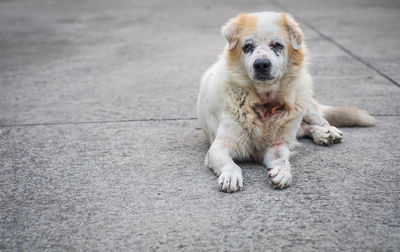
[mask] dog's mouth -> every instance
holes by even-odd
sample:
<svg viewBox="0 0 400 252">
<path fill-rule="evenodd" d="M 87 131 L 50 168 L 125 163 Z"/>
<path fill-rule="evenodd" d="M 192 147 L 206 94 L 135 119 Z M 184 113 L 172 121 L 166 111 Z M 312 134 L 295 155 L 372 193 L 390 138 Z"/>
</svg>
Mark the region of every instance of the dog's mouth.
<svg viewBox="0 0 400 252">
<path fill-rule="evenodd" d="M 256 71 L 254 78 L 255 80 L 260 81 L 268 81 L 276 79 L 273 77 L 275 76 L 273 76 L 269 73 L 257 73 Z"/>
</svg>

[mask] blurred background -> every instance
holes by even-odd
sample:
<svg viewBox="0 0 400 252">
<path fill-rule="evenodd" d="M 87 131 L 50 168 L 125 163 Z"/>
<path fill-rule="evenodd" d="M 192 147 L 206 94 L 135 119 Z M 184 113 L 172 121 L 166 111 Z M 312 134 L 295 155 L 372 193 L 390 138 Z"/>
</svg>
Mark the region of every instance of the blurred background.
<svg viewBox="0 0 400 252">
<path fill-rule="evenodd" d="M 58 0 L 0 0 L 0 250 L 211 250 L 247 251 L 256 250 L 400 250 L 400 229 L 399 190 L 400 180 L 399 137 L 400 109 L 400 0 L 336 0 L 189 1 Z M 314 78 L 316 98 L 328 105 L 355 105 L 367 110 L 381 121 L 377 127 L 366 129 L 343 129 L 346 142 L 327 148 L 316 146 L 305 140 L 293 159 L 295 181 L 292 187 L 283 191 L 274 191 L 267 185 L 267 171 L 257 164 L 242 164 L 246 184 L 243 193 L 225 194 L 218 191 L 216 176 L 202 164 L 208 144 L 196 120 L 195 105 L 201 76 L 222 51 L 225 44 L 219 28 L 229 19 L 241 12 L 277 11 L 292 13 L 303 29 L 310 52 L 310 70 Z"/>
<path fill-rule="evenodd" d="M 154 118 L 193 117 L 199 79 L 208 66 L 213 63 L 224 47 L 225 41 L 220 35 L 220 27 L 230 18 L 242 12 L 267 11 L 282 11 L 291 12 L 298 17 L 306 36 L 311 55 L 311 72 L 315 75 L 316 91 L 325 84 L 338 86 L 331 94 L 316 93 L 322 98 L 329 97 L 333 105 L 341 102 L 341 97 L 351 95 L 346 87 L 356 80 L 363 79 L 363 88 L 356 93 L 364 96 L 350 102 L 376 113 L 381 113 L 373 106 L 398 98 L 390 95 L 380 101 L 376 83 L 390 78 L 397 84 L 400 80 L 398 69 L 400 56 L 399 43 L 399 1 L 316 1 L 311 0 L 293 1 L 163 1 L 103 1 L 99 0 L 71 1 L 37 0 L 17 1 L 1 1 L 0 20 L 1 38 L 0 43 L 1 90 L 2 96 L 0 102 L 2 124 L 112 120 Z M 369 64 L 360 71 L 355 66 Z M 394 108 L 388 107 L 387 112 L 394 112 Z M 394 84 L 387 87 L 397 90 Z M 380 78 L 384 73 L 388 78 Z M 379 80 L 370 80 L 376 76 Z"/>
</svg>

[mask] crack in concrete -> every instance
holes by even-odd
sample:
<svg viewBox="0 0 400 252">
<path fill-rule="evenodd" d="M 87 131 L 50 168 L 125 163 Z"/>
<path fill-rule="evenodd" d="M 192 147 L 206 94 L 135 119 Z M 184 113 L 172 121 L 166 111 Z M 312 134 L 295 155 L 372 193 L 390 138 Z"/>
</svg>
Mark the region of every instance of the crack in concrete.
<svg viewBox="0 0 400 252">
<path fill-rule="evenodd" d="M 117 123 L 138 122 L 152 122 L 175 121 L 190 121 L 197 120 L 197 118 L 195 117 L 184 117 L 180 118 L 157 118 L 139 119 L 135 119 L 113 120 L 91 121 L 62 122 L 56 122 L 34 123 L 11 124 L 7 125 L 0 125 L 0 128 L 27 127 L 36 126 L 51 126 L 74 125 L 97 124 Z M 370 113 L 370 115 L 378 117 L 395 117 L 400 116 L 400 114 L 378 114 Z"/>
<path fill-rule="evenodd" d="M 395 117 L 400 116 L 400 114 L 376 114 L 370 113 L 371 116 L 382 117 Z"/>
<path fill-rule="evenodd" d="M 117 120 L 113 120 L 91 121 L 87 121 L 65 122 L 56 122 L 34 123 L 13 124 L 5 125 L 0 125 L 0 128 L 24 127 L 37 126 L 53 126 L 70 125 L 74 125 L 95 124 L 117 123 L 136 122 L 149 122 L 170 121 L 184 121 L 197 120 L 197 118 L 193 117 L 183 117 L 181 118 L 160 118 L 138 119 L 133 119 Z"/>
<path fill-rule="evenodd" d="M 321 37 L 337 47 L 356 60 L 371 69 L 390 82 L 398 87 L 400 87 L 400 83 L 399 83 L 389 76 L 360 57 L 356 55 L 341 44 L 329 36 L 323 33 L 315 27 L 305 20 L 297 15 L 295 15 L 293 11 L 289 8 L 274 0 L 271 0 L 274 4 L 283 10 L 291 13 L 298 20 L 306 26 L 315 32 Z"/>
</svg>

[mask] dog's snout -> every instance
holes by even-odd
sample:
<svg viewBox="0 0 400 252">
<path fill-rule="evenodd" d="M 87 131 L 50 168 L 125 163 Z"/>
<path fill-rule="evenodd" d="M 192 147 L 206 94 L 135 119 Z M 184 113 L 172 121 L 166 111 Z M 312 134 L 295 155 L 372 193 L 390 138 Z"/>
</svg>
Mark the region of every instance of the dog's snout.
<svg viewBox="0 0 400 252">
<path fill-rule="evenodd" d="M 266 58 L 260 58 L 256 60 L 255 60 L 253 64 L 254 72 L 253 78 L 257 80 L 263 81 L 270 80 L 274 79 L 274 78 L 271 74 L 271 70 L 272 66 L 271 61 Z"/>
<path fill-rule="evenodd" d="M 261 73 L 269 71 L 270 67 L 271 67 L 271 63 L 268 59 L 264 58 L 260 58 L 262 59 L 256 59 L 253 66 L 256 71 Z"/>
</svg>

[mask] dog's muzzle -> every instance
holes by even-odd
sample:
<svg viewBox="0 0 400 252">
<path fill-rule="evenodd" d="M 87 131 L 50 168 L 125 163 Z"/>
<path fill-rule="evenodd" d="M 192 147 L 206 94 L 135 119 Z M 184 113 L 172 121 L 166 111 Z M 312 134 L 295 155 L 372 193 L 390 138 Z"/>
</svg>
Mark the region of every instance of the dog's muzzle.
<svg viewBox="0 0 400 252">
<path fill-rule="evenodd" d="M 263 81 L 268 80 L 272 80 L 273 78 L 271 75 L 271 62 L 266 58 L 262 58 L 255 60 L 255 61 L 253 65 L 255 72 L 255 79 L 258 80 Z"/>
</svg>

